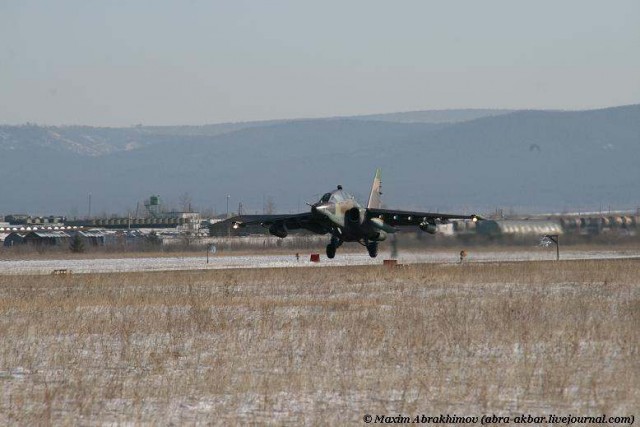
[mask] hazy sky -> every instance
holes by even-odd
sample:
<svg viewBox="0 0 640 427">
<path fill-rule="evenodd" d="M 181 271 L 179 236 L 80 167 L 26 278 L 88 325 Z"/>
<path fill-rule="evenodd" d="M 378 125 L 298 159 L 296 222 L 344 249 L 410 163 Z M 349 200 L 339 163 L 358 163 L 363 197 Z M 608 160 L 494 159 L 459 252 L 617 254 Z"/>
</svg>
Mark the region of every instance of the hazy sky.
<svg viewBox="0 0 640 427">
<path fill-rule="evenodd" d="M 555 108 L 580 109 L 640 102 L 640 0 L 437 1 L 305 0 L 267 1 L 180 1 L 0 0 L 0 123 L 81 124 L 114 126 L 138 124 L 196 124 L 267 119 L 310 117 L 451 108 Z"/>
</svg>

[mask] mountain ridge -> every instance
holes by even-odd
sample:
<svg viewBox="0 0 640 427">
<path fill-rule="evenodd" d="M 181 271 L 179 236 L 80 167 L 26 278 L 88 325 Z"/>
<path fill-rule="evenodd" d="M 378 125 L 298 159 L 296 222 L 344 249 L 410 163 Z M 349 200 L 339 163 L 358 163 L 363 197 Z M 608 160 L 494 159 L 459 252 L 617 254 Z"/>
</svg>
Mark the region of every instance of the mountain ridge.
<svg viewBox="0 0 640 427">
<path fill-rule="evenodd" d="M 105 132 L 120 149 L 97 155 L 67 151 L 51 144 L 36 148 L 4 149 L 0 133 L 1 170 L 0 211 L 4 213 L 21 212 L 69 214 L 83 212 L 88 192 L 93 194 L 94 212 L 126 212 L 151 194 L 161 194 L 170 204 L 186 192 L 191 194 L 195 206 L 221 208 L 231 193 L 233 206 L 242 200 L 246 212 L 260 211 L 265 197 L 272 197 L 283 212 L 295 211 L 313 197 L 338 184 L 343 184 L 364 201 L 374 169 L 382 167 L 386 204 L 393 207 L 438 210 L 463 210 L 480 213 L 499 207 L 514 207 L 531 211 L 593 208 L 610 205 L 620 208 L 636 207 L 640 201 L 638 160 L 640 156 L 640 104 L 612 108 L 577 112 L 549 111 L 518 111 L 453 123 L 403 123 L 345 118 L 297 120 L 245 128 L 222 134 L 188 136 L 136 134 L 136 139 L 118 129 Z M 133 149 L 123 149 L 133 141 L 141 144 Z"/>
<path fill-rule="evenodd" d="M 503 113 L 511 110 L 469 109 L 453 109 L 451 110 L 427 110 L 410 112 L 355 116 L 341 116 L 321 118 L 273 120 L 178 126 L 143 126 L 139 125 L 131 127 L 97 127 L 77 125 L 63 126 L 42 126 L 34 124 L 18 125 L 0 125 L 0 149 L 15 149 L 14 144 L 20 141 L 32 141 L 37 148 L 58 142 L 62 147 L 75 147 L 76 153 L 92 156 L 98 156 L 118 151 L 129 151 L 154 143 L 153 138 L 166 137 L 216 136 L 253 128 L 260 128 L 298 122 L 343 120 L 380 121 L 395 123 L 427 123 L 442 124 L 459 122 L 471 118 L 476 118 Z M 421 116 L 421 120 L 409 119 L 417 115 Z"/>
</svg>

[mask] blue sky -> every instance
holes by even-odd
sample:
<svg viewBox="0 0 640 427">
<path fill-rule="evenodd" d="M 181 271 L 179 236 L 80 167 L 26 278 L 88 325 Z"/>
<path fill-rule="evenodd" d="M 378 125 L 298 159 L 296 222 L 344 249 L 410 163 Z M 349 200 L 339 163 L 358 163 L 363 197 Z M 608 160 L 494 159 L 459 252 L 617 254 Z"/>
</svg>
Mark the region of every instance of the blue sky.
<svg viewBox="0 0 640 427">
<path fill-rule="evenodd" d="M 637 0 L 595 1 L 418 1 L 190 1 L 56 1 L 0 0 L 0 123 L 82 124 L 106 126 L 195 124 L 287 118 L 334 116 L 431 109 L 468 108 L 531 108 L 584 109 L 640 102 L 640 4 Z"/>
</svg>

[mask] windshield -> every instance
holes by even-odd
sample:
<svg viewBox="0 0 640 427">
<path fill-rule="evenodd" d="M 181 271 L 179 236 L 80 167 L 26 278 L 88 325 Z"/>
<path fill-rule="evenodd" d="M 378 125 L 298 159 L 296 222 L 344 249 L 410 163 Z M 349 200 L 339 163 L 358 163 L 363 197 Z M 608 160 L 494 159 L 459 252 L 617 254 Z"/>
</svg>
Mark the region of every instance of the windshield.
<svg viewBox="0 0 640 427">
<path fill-rule="evenodd" d="M 335 190 L 331 195 L 331 197 L 329 201 L 332 203 L 339 203 L 348 200 L 353 199 L 353 196 L 352 196 L 348 193 L 342 190 Z"/>
<path fill-rule="evenodd" d="M 325 193 L 320 200 L 320 203 L 324 204 L 329 203 L 333 204 L 343 202 L 349 200 L 354 199 L 354 197 L 348 193 L 344 191 L 339 189 L 334 191 L 330 193 Z"/>
</svg>

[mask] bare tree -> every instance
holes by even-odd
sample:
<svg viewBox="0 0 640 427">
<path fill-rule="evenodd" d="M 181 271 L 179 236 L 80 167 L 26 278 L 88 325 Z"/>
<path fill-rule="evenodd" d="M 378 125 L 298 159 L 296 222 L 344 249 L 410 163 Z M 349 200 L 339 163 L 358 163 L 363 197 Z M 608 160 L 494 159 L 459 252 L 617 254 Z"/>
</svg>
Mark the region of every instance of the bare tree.
<svg viewBox="0 0 640 427">
<path fill-rule="evenodd" d="M 187 191 L 180 196 L 179 201 L 179 205 L 181 209 L 182 212 L 191 212 L 192 208 L 192 198 L 191 196 Z"/>
</svg>

